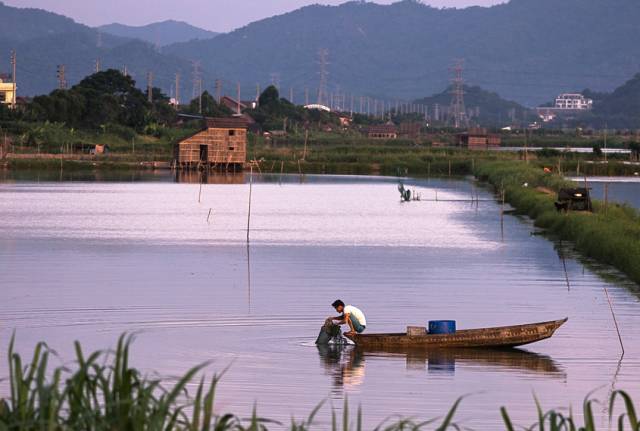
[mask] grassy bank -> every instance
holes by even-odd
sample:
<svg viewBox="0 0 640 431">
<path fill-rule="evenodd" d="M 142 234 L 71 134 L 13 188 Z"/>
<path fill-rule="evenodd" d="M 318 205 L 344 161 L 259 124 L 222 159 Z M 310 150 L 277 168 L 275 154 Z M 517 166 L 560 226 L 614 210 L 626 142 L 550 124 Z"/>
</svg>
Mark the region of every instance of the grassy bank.
<svg viewBox="0 0 640 431">
<path fill-rule="evenodd" d="M 504 188 L 506 201 L 512 205 L 518 213 L 527 215 L 533 219 L 536 226 L 543 228 L 562 239 L 571 241 L 579 252 L 600 262 L 611 265 L 623 272 L 636 283 L 640 283 L 640 212 L 628 206 L 612 203 L 607 204 L 594 200 L 594 213 L 570 212 L 565 214 L 557 212 L 554 203 L 556 196 L 535 189 L 541 187 L 556 191 L 563 186 L 576 187 L 575 183 L 567 181 L 557 174 L 545 173 L 540 165 L 521 162 L 483 163 L 476 168 L 476 175 L 480 180 L 488 182 L 498 190 Z"/>
<path fill-rule="evenodd" d="M 170 430 L 261 431 L 269 427 L 302 431 L 314 428 L 314 420 L 322 407 L 321 403 L 305 420 L 292 419 L 288 426 L 258 415 L 255 408 L 252 417 L 244 419 L 235 414 L 216 411 L 214 400 L 220 376 L 215 376 L 207 381 L 201 375 L 206 364 L 192 368 L 171 387 L 166 386 L 161 380 L 148 378 L 140 371 L 130 366 L 131 350 L 131 338 L 124 335 L 119 340 L 114 353 L 103 352 L 85 353 L 79 343 L 75 343 L 76 359 L 74 365 L 51 369 L 49 362 L 53 354 L 44 343 L 37 344 L 30 362 L 25 363 L 20 355 L 14 352 L 13 338 L 8 349 L 10 395 L 0 398 L 0 431 L 18 430 L 22 431 L 41 430 L 53 431 L 90 430 Z M 583 406 L 584 427 L 571 414 L 567 415 L 555 410 L 544 413 L 536 399 L 538 423 L 529 429 L 597 431 L 592 406 L 593 400 L 585 399 Z M 385 422 L 374 429 L 387 431 L 460 429 L 455 423 L 455 415 L 464 403 L 461 396 L 442 417 L 422 422 L 411 419 L 401 419 Z M 639 430 L 640 426 L 633 400 L 623 391 L 614 391 L 609 398 L 609 411 L 612 416 L 617 399 L 623 404 L 617 423 L 617 430 Z M 331 409 L 331 430 L 358 431 L 363 430 L 363 413 L 359 408 L 354 416 L 350 411 L 346 399 L 341 416 L 337 417 L 335 410 Z M 507 409 L 503 406 L 500 411 L 505 431 L 515 430 Z M 195 392 L 189 393 L 188 386 L 195 387 Z"/>
</svg>

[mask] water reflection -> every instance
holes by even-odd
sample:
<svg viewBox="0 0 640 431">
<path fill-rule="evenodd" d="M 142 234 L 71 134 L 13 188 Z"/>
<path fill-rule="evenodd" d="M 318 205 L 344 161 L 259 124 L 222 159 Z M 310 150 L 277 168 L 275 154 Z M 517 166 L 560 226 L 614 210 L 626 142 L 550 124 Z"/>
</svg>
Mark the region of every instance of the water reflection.
<svg viewBox="0 0 640 431">
<path fill-rule="evenodd" d="M 197 184 L 201 183 L 206 184 L 245 184 L 245 175 L 243 172 L 233 173 L 229 172 L 227 173 L 223 172 L 211 171 L 185 170 L 175 170 L 175 183 Z"/>
<path fill-rule="evenodd" d="M 317 347 L 321 362 L 327 374 L 331 376 L 333 393 L 340 394 L 345 390 L 352 389 L 363 384 L 365 376 L 365 362 L 367 358 L 380 358 L 384 359 L 405 358 L 406 371 L 425 371 L 431 375 L 455 375 L 457 368 L 493 368 L 503 372 L 515 372 L 519 374 L 531 374 L 553 378 L 566 379 L 566 373 L 551 357 L 519 349 L 438 349 L 434 350 L 391 348 L 387 348 L 383 350 L 365 350 L 352 346 L 326 345 L 318 345 Z"/>
<path fill-rule="evenodd" d="M 319 355 L 326 372 L 332 377 L 332 392 L 337 395 L 341 395 L 344 389 L 352 389 L 360 385 L 364 382 L 365 373 L 363 352 L 353 346 L 327 345 L 317 345 Z"/>
</svg>

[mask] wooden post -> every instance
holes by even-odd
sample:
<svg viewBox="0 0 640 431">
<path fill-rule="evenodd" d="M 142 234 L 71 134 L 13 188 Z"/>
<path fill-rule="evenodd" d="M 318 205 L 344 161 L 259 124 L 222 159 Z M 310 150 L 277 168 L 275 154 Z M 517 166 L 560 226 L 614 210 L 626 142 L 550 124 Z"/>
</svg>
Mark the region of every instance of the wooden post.
<svg viewBox="0 0 640 431">
<path fill-rule="evenodd" d="M 202 184 L 203 182 L 204 172 L 202 171 L 200 171 L 200 181 L 199 190 L 198 203 L 202 202 L 201 201 Z"/>
<path fill-rule="evenodd" d="M 580 160 L 577 161 L 576 176 L 580 176 Z"/>
<path fill-rule="evenodd" d="M 253 167 L 251 164 L 250 174 L 249 193 L 248 210 L 247 231 L 246 233 L 247 243 L 248 244 L 250 240 L 250 225 L 251 211 L 252 189 Z"/>
<path fill-rule="evenodd" d="M 449 169 L 448 170 L 449 177 L 451 177 L 451 161 L 449 158 L 448 165 Z"/>
<path fill-rule="evenodd" d="M 209 210 L 209 211 L 207 219 L 207 223 L 209 224 L 209 220 L 211 215 L 212 209 L 211 207 Z"/>
<path fill-rule="evenodd" d="M 609 184 L 605 182 L 604 187 L 604 198 L 605 210 L 605 214 L 609 213 L 608 212 L 608 188 Z"/>
<path fill-rule="evenodd" d="M 305 134 L 304 147 L 302 161 L 306 160 L 307 149 L 308 137 L 309 132 L 307 127 L 307 129 L 305 129 Z"/>
<path fill-rule="evenodd" d="M 427 173 L 427 177 L 430 178 L 430 168 L 431 164 L 432 163 L 428 162 Z"/>
</svg>

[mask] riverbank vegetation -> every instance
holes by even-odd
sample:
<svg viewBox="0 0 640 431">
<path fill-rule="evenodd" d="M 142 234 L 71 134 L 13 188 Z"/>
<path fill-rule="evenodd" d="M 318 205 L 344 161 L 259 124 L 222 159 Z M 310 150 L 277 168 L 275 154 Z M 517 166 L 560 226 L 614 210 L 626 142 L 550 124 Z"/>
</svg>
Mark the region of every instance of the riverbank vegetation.
<svg viewBox="0 0 640 431">
<path fill-rule="evenodd" d="M 75 363 L 71 366 L 50 367 L 56 355 L 43 343 L 37 344 L 31 360 L 27 362 L 15 351 L 13 337 L 8 348 L 9 374 L 8 378 L 9 394 L 0 398 L 0 430 L 30 431 L 35 430 L 61 431 L 72 430 L 175 430 L 258 431 L 273 428 L 301 431 L 312 429 L 317 425 L 316 418 L 324 404 L 319 404 L 306 419 L 298 420 L 294 419 L 287 425 L 258 415 L 256 407 L 248 419 L 233 413 L 218 411 L 215 406 L 216 392 L 221 375 L 215 375 L 207 381 L 202 374 L 208 364 L 193 367 L 171 386 L 157 378 L 151 378 L 130 365 L 132 337 L 124 335 L 119 338 L 115 352 L 84 352 L 79 342 L 75 343 Z M 582 405 L 584 425 L 579 425 L 577 418 L 560 410 L 551 410 L 545 413 L 537 399 L 537 424 L 525 429 L 564 431 L 597 431 L 593 410 L 594 400 L 587 397 Z M 460 397 L 442 417 L 425 421 L 410 419 L 387 420 L 374 429 L 382 431 L 460 429 L 455 422 L 455 414 L 463 407 L 464 398 Z M 640 429 L 636 407 L 632 399 L 624 391 L 613 391 L 605 408 L 609 411 L 610 418 L 614 418 L 613 411 L 620 411 L 616 423 L 618 431 Z M 353 416 L 346 399 L 340 415 L 331 409 L 330 423 L 333 431 L 363 430 L 363 412 L 359 408 Z M 507 408 L 501 407 L 500 414 L 506 431 L 515 430 Z M 616 410 L 617 402 L 623 405 Z"/>
<path fill-rule="evenodd" d="M 527 215 L 533 219 L 536 226 L 543 228 L 563 240 L 571 241 L 579 252 L 602 263 L 609 264 L 623 272 L 636 283 L 640 283 L 640 212 L 629 206 L 611 202 L 593 201 L 593 212 L 558 212 L 555 207 L 556 193 L 562 187 L 577 187 L 582 185 L 566 180 L 559 175 L 549 172 L 545 172 L 540 164 L 527 164 L 523 162 L 495 163 L 484 163 L 478 166 L 475 173 L 479 180 L 489 182 L 499 192 L 504 191 L 505 199 L 518 213 Z"/>
</svg>

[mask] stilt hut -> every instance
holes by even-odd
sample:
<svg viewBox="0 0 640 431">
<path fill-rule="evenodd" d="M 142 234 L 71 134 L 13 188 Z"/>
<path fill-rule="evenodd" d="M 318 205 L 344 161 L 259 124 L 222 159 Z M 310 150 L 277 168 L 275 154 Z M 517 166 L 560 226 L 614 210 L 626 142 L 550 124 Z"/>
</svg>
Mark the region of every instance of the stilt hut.
<svg viewBox="0 0 640 431">
<path fill-rule="evenodd" d="M 246 161 L 247 135 L 248 124 L 245 118 L 239 117 L 231 118 L 206 118 L 202 130 L 178 143 L 175 150 L 176 167 L 185 169 L 203 168 L 201 169 L 241 170 Z"/>
</svg>

